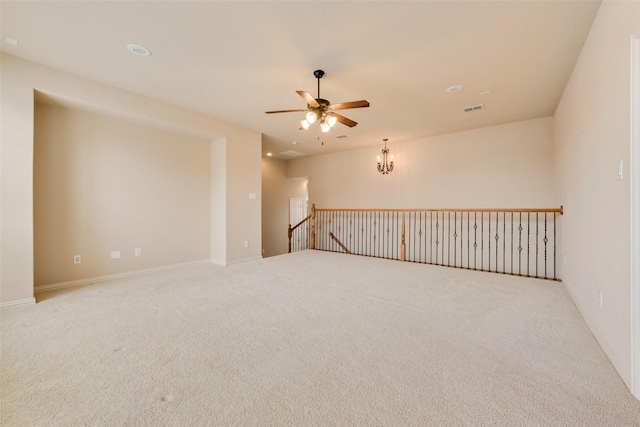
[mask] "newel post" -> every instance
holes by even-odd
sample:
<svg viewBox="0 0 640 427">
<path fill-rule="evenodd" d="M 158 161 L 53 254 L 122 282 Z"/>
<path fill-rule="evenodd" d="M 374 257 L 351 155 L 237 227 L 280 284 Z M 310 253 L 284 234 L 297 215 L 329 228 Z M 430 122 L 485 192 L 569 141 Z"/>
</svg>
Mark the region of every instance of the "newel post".
<svg viewBox="0 0 640 427">
<path fill-rule="evenodd" d="M 405 261 L 406 246 L 405 241 L 405 212 L 403 212 L 402 215 L 401 238 L 400 259 L 401 261 Z"/>
<path fill-rule="evenodd" d="M 313 205 L 312 203 L 311 214 L 311 222 L 310 241 L 310 249 L 315 249 L 316 238 L 315 229 L 316 208 L 314 203 Z"/>
<path fill-rule="evenodd" d="M 288 229 L 288 253 L 291 253 L 292 247 L 292 229 L 291 224 L 289 224 Z"/>
</svg>

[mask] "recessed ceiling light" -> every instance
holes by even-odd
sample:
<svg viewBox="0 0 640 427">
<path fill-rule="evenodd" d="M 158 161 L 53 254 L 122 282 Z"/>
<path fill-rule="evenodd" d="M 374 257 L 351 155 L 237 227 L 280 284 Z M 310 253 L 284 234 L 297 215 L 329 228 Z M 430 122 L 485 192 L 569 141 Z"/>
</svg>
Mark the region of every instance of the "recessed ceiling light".
<svg viewBox="0 0 640 427">
<path fill-rule="evenodd" d="M 463 86 L 461 85 L 455 85 L 450 87 L 445 90 L 449 93 L 455 93 L 460 91 L 463 90 Z"/>
<path fill-rule="evenodd" d="M 272 156 L 272 153 L 271 152 L 267 152 L 266 155 L 270 157 Z"/>
<path fill-rule="evenodd" d="M 343 134 L 339 134 L 341 135 L 336 135 L 336 137 L 334 138 L 338 139 L 347 138 L 347 135 Z"/>
<path fill-rule="evenodd" d="M 18 41 L 14 39 L 7 37 L 6 40 L 7 43 L 13 46 L 17 46 L 18 45 Z"/>
<path fill-rule="evenodd" d="M 299 143 L 296 141 L 292 141 L 291 143 L 292 145 L 296 145 Z"/>
<path fill-rule="evenodd" d="M 135 44 L 131 44 L 127 45 L 128 50 L 137 55 L 142 56 L 150 56 L 151 52 L 146 48 L 142 46 Z"/>
</svg>

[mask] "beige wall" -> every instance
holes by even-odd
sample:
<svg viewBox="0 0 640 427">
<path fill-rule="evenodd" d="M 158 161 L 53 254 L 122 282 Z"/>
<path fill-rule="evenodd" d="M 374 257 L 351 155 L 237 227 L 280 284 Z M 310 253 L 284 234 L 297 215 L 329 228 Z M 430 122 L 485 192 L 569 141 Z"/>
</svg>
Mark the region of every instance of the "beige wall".
<svg viewBox="0 0 640 427">
<path fill-rule="evenodd" d="M 209 236 L 210 216 L 209 196 L 210 188 L 209 141 L 167 130 L 108 116 L 51 105 L 36 103 L 34 121 L 34 223 L 35 287 L 47 285 L 210 258 Z M 109 254 L 115 250 L 121 251 L 121 258 L 113 261 Z M 74 265 L 72 261 L 74 255 L 82 255 L 82 263 Z M 143 256 L 134 257 L 134 248 L 141 248 Z"/>
<path fill-rule="evenodd" d="M 309 177 L 309 202 L 320 208 L 370 207 L 375 208 L 399 207 L 404 208 L 499 207 L 554 207 L 553 192 L 552 118 L 537 119 L 405 142 L 394 142 L 391 135 L 388 146 L 395 159 L 395 170 L 387 176 L 376 171 L 376 158 L 380 153 L 382 146 L 299 159 L 289 161 L 288 177 Z"/>
<path fill-rule="evenodd" d="M 221 211 L 211 208 L 211 224 L 224 223 L 224 252 L 221 264 L 259 257 L 261 245 L 260 198 L 261 178 L 260 173 L 261 133 L 246 129 L 128 92 L 2 53 L 0 63 L 1 86 L 0 91 L 0 198 L 0 304 L 33 301 L 34 275 L 33 187 L 34 90 L 80 101 L 142 120 L 148 120 L 208 135 L 211 141 L 224 141 L 224 200 L 209 200 L 212 205 L 222 203 L 224 207 L 224 217 L 216 218 Z M 248 248 L 243 248 L 243 239 L 256 242 Z M 249 200 L 248 195 L 251 191 L 257 193 L 257 200 Z M 210 228 L 213 239 L 218 226 Z"/>
<path fill-rule="evenodd" d="M 211 142 L 211 189 L 210 208 L 212 213 L 211 220 L 211 259 L 214 264 L 225 265 L 227 252 L 226 245 L 227 236 L 226 227 L 226 148 L 226 139 L 222 138 Z"/>
<path fill-rule="evenodd" d="M 287 179 L 287 161 L 264 157 L 262 161 L 262 237 L 264 252 L 262 256 L 266 257 L 288 253 L 288 244 L 287 231 L 289 223 L 289 214 L 290 198 L 307 198 L 307 181 L 302 179 Z"/>
<path fill-rule="evenodd" d="M 629 180 L 630 138 L 630 37 L 640 35 L 640 3 L 605 1 L 601 7 L 555 115 L 554 145 L 556 165 L 557 202 L 565 205 L 564 222 L 560 240 L 564 244 L 560 251 L 568 257 L 563 274 L 564 284 L 596 337 L 625 382 L 629 385 L 631 376 L 630 240 L 630 187 Z M 618 166 L 622 159 L 625 171 L 624 180 L 617 180 Z M 603 291 L 603 306 L 599 305 L 599 291 Z"/>
</svg>

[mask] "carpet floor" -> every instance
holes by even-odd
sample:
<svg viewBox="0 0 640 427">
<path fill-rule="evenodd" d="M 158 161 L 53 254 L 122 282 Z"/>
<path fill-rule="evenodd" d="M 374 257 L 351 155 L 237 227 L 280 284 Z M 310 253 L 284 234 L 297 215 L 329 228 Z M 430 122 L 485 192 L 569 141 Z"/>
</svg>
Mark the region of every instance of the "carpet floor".
<svg viewBox="0 0 640 427">
<path fill-rule="evenodd" d="M 552 426 L 640 426 L 640 401 L 633 398 L 587 328 L 561 283 L 316 251 L 305 251 L 223 267 L 201 264 L 84 286 L 38 293 L 36 305 L 8 308 L 1 311 L 0 422 L 3 426 L 147 425 L 152 426 Z"/>
</svg>

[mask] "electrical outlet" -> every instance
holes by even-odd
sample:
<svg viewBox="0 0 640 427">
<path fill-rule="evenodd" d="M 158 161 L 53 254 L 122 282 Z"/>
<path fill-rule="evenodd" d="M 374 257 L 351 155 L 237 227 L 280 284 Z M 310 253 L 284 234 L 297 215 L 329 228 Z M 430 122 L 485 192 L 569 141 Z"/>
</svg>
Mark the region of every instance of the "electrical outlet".
<svg viewBox="0 0 640 427">
<path fill-rule="evenodd" d="M 141 248 L 136 248 L 134 253 L 136 257 L 140 257 L 141 255 Z"/>
<path fill-rule="evenodd" d="M 244 247 L 247 248 L 249 247 L 249 241 L 244 241 Z"/>
<path fill-rule="evenodd" d="M 74 255 L 73 259 L 73 263 L 76 264 L 80 264 L 81 262 L 81 255 Z"/>
<path fill-rule="evenodd" d="M 121 258 L 121 252 L 119 251 L 112 251 L 111 254 L 111 259 L 117 259 Z"/>
</svg>

